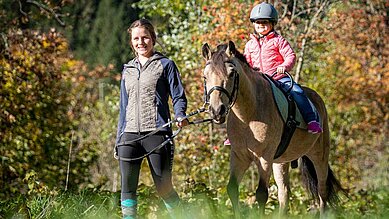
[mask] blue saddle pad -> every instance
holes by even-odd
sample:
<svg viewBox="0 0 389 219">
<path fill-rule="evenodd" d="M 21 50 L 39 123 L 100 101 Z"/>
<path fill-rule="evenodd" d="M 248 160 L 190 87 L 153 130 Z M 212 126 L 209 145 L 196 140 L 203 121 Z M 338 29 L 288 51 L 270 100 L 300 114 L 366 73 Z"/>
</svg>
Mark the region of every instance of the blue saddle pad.
<svg viewBox="0 0 389 219">
<path fill-rule="evenodd" d="M 270 82 L 273 93 L 274 98 L 279 112 L 283 118 L 284 122 L 286 122 L 288 114 L 288 102 L 283 92 L 275 85 L 273 81 L 269 80 L 268 81 Z M 297 106 L 295 102 L 296 108 L 296 113 L 295 120 L 300 123 L 299 124 L 296 128 L 307 129 L 307 125 L 304 120 L 302 116 L 300 111 Z M 316 115 L 318 115 L 317 111 L 312 102 L 308 99 Z"/>
</svg>

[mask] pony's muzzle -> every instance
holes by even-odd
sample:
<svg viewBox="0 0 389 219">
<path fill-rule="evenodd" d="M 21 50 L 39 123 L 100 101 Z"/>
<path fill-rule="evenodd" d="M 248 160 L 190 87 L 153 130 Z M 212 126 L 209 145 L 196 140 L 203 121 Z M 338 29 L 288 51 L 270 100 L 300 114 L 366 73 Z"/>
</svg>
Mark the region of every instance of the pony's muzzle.
<svg viewBox="0 0 389 219">
<path fill-rule="evenodd" d="M 215 107 L 210 106 L 209 112 L 211 113 L 212 118 L 215 123 L 220 124 L 224 123 L 225 122 L 225 118 L 228 112 L 227 107 L 225 105 L 221 104 L 219 106 Z"/>
</svg>

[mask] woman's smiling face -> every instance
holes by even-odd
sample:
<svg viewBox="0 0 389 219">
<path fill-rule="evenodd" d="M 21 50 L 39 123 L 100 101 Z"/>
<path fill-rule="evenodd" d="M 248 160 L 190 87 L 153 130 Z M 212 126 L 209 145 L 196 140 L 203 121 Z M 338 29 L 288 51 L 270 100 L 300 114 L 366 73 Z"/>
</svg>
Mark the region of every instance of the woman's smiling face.
<svg viewBox="0 0 389 219">
<path fill-rule="evenodd" d="M 142 27 L 136 27 L 131 30 L 131 42 L 133 47 L 135 51 L 138 55 L 139 56 L 147 57 L 148 58 L 152 56 L 154 51 L 154 43 L 150 34 L 148 30 Z"/>
</svg>

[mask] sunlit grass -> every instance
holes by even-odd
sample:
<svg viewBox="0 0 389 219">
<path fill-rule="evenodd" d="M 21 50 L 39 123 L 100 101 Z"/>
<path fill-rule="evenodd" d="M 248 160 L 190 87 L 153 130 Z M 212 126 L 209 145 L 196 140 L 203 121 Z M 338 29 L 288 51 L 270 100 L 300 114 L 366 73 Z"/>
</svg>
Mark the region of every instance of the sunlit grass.
<svg viewBox="0 0 389 219">
<path fill-rule="evenodd" d="M 9 200 L 4 200 L 0 202 L 0 218 L 86 218 L 121 218 L 119 202 L 120 196 L 119 192 L 115 193 L 90 189 L 79 192 L 65 192 L 47 195 L 20 196 Z M 233 214 L 230 202 L 225 195 L 221 196 L 209 189 L 203 187 L 190 194 L 181 194 L 183 200 L 180 209 L 178 210 L 175 218 L 189 219 L 193 218 L 200 219 L 214 219 L 232 218 Z M 386 218 L 389 213 L 389 194 L 387 189 L 373 191 L 360 191 L 342 200 L 341 207 L 329 210 L 326 217 L 330 219 L 334 218 Z M 288 216 L 282 216 L 278 215 L 278 204 L 274 196 L 271 196 L 266 206 L 266 218 L 274 219 L 277 218 L 318 218 L 318 214 L 317 210 L 308 210 L 310 201 L 300 195 L 298 190 L 293 190 L 290 202 L 289 212 Z M 139 218 L 159 218 L 166 219 L 170 218 L 161 199 L 156 194 L 153 188 L 141 184 L 139 188 L 138 209 Z M 256 205 L 253 201 L 253 196 L 248 196 L 245 200 L 241 200 L 241 212 L 242 218 L 249 219 L 260 218 Z"/>
</svg>

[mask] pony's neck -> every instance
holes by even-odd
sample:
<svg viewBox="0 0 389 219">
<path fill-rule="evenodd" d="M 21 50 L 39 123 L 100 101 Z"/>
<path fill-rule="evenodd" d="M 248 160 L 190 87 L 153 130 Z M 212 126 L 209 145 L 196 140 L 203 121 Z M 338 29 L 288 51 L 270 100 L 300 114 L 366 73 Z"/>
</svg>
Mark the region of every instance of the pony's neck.
<svg viewBox="0 0 389 219">
<path fill-rule="evenodd" d="M 246 66 L 242 66 L 240 74 L 239 89 L 237 99 L 235 104 L 232 109 L 235 115 L 242 121 L 247 122 L 258 119 L 256 116 L 258 111 L 261 111 L 261 108 L 266 105 L 266 102 L 270 101 L 272 97 L 272 94 L 268 92 L 267 83 L 263 77 L 257 72 L 253 71 L 250 67 Z"/>
</svg>

